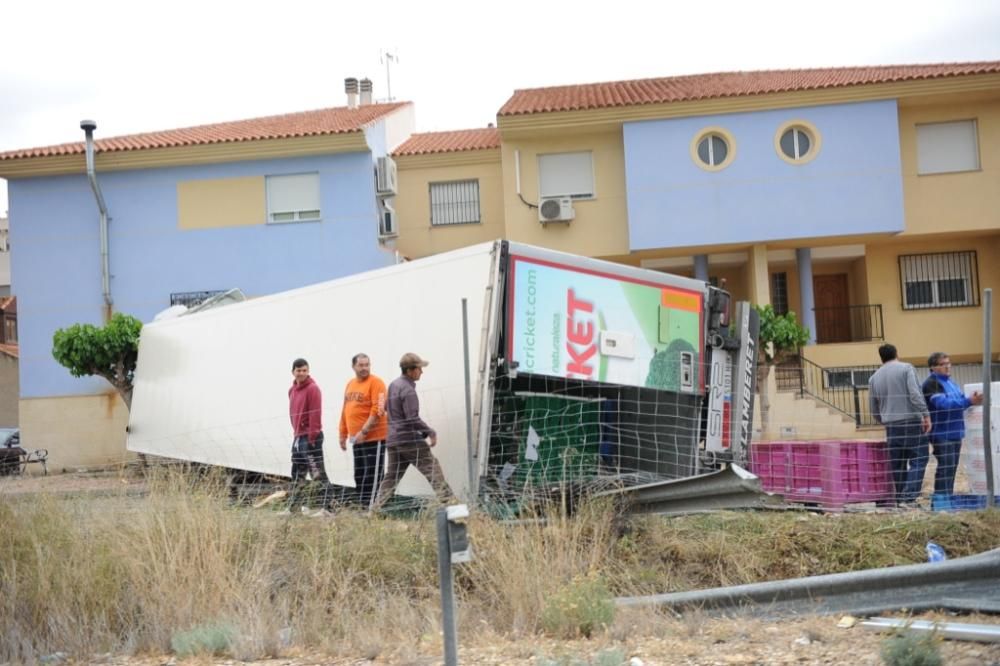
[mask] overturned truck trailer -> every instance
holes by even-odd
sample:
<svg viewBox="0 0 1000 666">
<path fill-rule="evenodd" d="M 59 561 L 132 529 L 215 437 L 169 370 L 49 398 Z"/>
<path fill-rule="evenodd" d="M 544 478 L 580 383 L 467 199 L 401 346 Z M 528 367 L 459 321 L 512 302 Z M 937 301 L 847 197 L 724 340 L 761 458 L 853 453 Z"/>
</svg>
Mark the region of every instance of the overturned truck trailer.
<svg viewBox="0 0 1000 666">
<path fill-rule="evenodd" d="M 485 491 L 517 493 L 563 481 L 612 476 L 636 483 L 688 477 L 720 461 L 745 462 L 750 441 L 756 353 L 756 312 L 741 302 L 731 323 L 729 294 L 700 281 L 500 240 L 357 275 L 145 325 L 141 335 L 127 447 L 136 452 L 274 475 L 289 476 L 291 432 L 286 406 L 293 358 L 304 357 L 323 392 L 326 465 L 332 483 L 353 486 L 353 458 L 336 444 L 344 386 L 353 375 L 350 358 L 361 351 L 372 358 L 372 371 L 388 383 L 398 375 L 401 354 L 414 351 L 431 362 L 418 385 L 422 417 L 439 432 L 436 453 L 450 486 L 464 499 Z M 411 469 L 398 488 L 403 495 L 431 494 L 425 479 Z"/>
</svg>

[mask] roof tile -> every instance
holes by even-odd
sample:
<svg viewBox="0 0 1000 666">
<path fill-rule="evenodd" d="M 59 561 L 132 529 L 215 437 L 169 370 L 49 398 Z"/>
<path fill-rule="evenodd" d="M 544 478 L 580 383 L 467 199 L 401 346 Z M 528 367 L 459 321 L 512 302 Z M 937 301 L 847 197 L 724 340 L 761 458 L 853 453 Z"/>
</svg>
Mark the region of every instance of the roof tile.
<svg viewBox="0 0 1000 666">
<path fill-rule="evenodd" d="M 500 135 L 497 128 L 484 128 L 413 134 L 409 139 L 396 148 L 393 152 L 393 156 L 416 155 L 476 150 L 493 149 L 500 147 Z"/>
<path fill-rule="evenodd" d="M 915 80 L 951 77 L 1000 72 L 1000 61 L 940 64 L 762 71 L 716 73 L 516 90 L 499 111 L 498 116 L 511 116 L 535 113 L 582 110 L 721 98 Z"/>
<path fill-rule="evenodd" d="M 327 135 L 358 131 L 410 102 L 397 102 L 361 106 L 356 108 L 339 107 L 161 131 L 98 139 L 94 143 L 97 152 L 115 152 L 272 139 Z M 0 161 L 53 156 L 82 154 L 86 151 L 84 141 L 51 146 L 16 150 L 0 153 Z"/>
</svg>

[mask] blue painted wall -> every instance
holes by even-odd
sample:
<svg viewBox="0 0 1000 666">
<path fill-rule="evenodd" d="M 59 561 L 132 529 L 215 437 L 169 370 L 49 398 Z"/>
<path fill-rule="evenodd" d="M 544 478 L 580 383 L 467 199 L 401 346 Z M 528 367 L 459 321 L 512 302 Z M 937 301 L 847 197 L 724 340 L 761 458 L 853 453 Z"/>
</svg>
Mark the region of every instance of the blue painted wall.
<svg viewBox="0 0 1000 666">
<path fill-rule="evenodd" d="M 905 228 L 896 101 L 882 101 L 628 123 L 623 127 L 630 243 L 630 250 L 900 231 Z M 815 125 L 822 139 L 821 150 L 812 162 L 792 166 L 777 155 L 773 137 L 783 122 L 802 119 Z M 695 136 L 707 126 L 720 126 L 732 134 L 736 143 L 736 159 L 725 169 L 711 173 L 697 166 L 691 158 L 690 145 Z"/>
<path fill-rule="evenodd" d="M 111 287 L 115 311 L 131 314 L 148 323 L 155 314 L 169 306 L 170 293 L 240 287 L 248 296 L 259 296 L 389 265 L 395 260 L 392 252 L 378 249 L 372 154 L 365 153 L 104 173 L 97 174 L 110 213 L 110 249 Z M 21 396 L 25 398 L 105 392 L 110 388 L 103 380 L 88 378 L 75 379 L 51 358 L 52 333 L 58 328 L 85 322 L 100 324 L 103 320 L 98 210 L 85 175 L 9 180 L 13 291 L 18 297 Z M 186 180 L 227 178 L 317 171 L 320 175 L 322 221 L 183 231 L 178 228 L 177 183 Z"/>
</svg>

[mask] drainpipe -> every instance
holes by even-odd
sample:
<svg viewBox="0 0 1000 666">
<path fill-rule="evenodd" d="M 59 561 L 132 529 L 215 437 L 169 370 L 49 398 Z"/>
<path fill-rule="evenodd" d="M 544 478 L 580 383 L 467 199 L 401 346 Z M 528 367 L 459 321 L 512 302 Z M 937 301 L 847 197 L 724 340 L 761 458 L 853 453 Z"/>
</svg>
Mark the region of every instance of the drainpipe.
<svg viewBox="0 0 1000 666">
<path fill-rule="evenodd" d="M 95 165 L 93 133 L 96 128 L 96 122 L 92 120 L 84 120 L 80 122 L 80 127 L 84 130 L 86 139 L 86 166 L 88 179 L 94 194 L 100 213 L 100 245 L 102 272 L 102 291 L 106 309 L 106 314 L 109 319 L 113 303 L 110 287 L 109 258 L 108 224 L 109 220 L 105 203 L 101 190 L 96 178 Z"/>
</svg>

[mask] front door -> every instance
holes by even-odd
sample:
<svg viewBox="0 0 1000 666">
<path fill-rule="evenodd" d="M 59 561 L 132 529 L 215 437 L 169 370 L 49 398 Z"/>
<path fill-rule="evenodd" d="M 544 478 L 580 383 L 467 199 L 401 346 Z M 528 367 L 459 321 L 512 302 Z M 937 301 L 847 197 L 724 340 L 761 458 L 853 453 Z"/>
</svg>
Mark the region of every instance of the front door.
<svg viewBox="0 0 1000 666">
<path fill-rule="evenodd" d="M 847 274 L 838 274 L 815 275 L 813 279 L 816 321 L 816 337 L 818 343 L 850 342 L 851 338 L 850 316 Z"/>
</svg>

